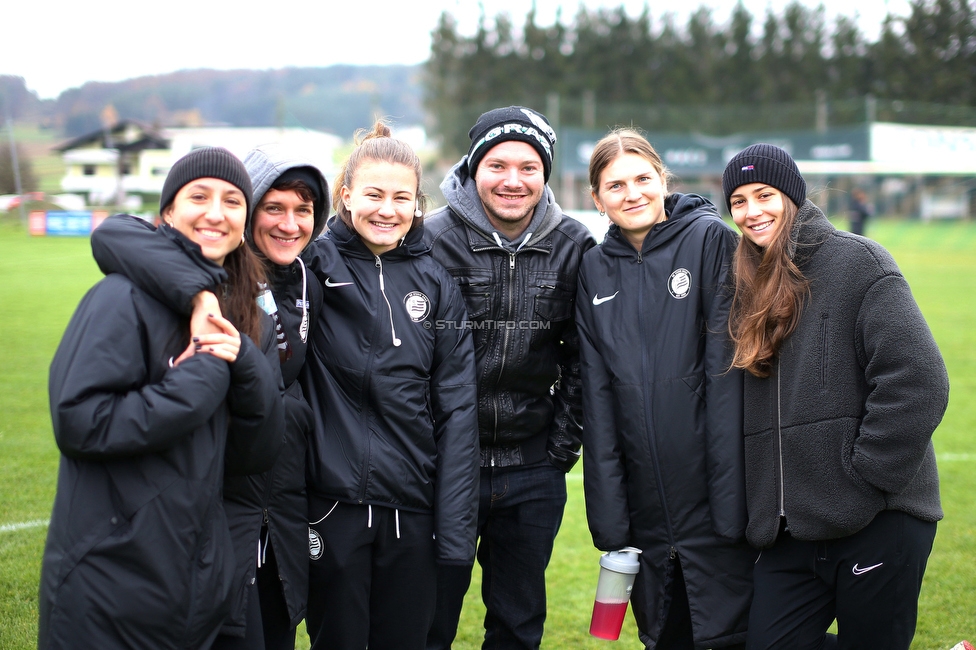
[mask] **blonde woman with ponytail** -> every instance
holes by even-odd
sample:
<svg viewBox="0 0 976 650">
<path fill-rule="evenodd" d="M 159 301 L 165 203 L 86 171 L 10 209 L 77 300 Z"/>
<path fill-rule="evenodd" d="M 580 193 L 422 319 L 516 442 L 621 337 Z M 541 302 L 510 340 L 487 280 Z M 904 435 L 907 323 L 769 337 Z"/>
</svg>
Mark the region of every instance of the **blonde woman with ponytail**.
<svg viewBox="0 0 976 650">
<path fill-rule="evenodd" d="M 392 137 L 388 126 L 378 122 L 358 143 L 334 183 L 333 198 L 337 216 L 330 219 L 326 235 L 313 242 L 303 257 L 323 288 L 324 303 L 304 369 L 305 392 L 314 413 L 307 468 L 310 550 L 310 581 L 307 626 L 312 648 L 423 650 L 435 605 L 436 569 L 439 564 L 469 566 L 474 560 L 479 466 L 477 433 L 474 349 L 459 288 L 423 243 L 423 197 L 420 160 L 408 145 Z"/>
</svg>

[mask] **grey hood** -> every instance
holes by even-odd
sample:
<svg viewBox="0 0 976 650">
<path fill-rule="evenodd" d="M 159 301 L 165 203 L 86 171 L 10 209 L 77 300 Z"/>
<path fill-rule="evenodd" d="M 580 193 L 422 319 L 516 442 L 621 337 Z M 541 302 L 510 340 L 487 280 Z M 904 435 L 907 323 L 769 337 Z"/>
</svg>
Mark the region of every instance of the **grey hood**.
<svg viewBox="0 0 976 650">
<path fill-rule="evenodd" d="M 562 211 L 556 202 L 552 192 L 547 184 L 528 226 L 524 231 L 528 240 L 521 238 L 516 242 L 511 241 L 490 223 L 477 192 L 475 180 L 469 176 L 467 165 L 467 155 L 453 166 L 440 186 L 449 208 L 455 212 L 463 221 L 487 240 L 513 252 L 519 248 L 539 242 L 555 229 L 563 217 Z"/>
<path fill-rule="evenodd" d="M 323 198 L 314 207 L 314 224 L 310 242 L 315 240 L 325 227 L 327 215 L 326 207 L 331 203 L 328 183 L 320 170 L 313 162 L 296 152 L 278 144 L 266 144 L 251 150 L 244 159 L 244 164 L 253 186 L 253 200 L 256 207 L 278 177 L 291 168 L 307 167 L 312 176 L 320 180 L 318 190 Z M 251 232 L 253 220 L 249 220 L 246 229 L 246 235 L 249 241 L 253 241 Z"/>
</svg>

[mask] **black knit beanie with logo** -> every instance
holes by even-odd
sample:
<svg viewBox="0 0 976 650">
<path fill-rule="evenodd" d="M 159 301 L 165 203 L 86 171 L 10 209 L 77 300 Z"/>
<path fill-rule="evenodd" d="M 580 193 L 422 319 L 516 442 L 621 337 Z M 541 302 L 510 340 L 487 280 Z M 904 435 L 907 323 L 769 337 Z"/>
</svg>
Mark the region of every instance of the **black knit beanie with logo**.
<svg viewBox="0 0 976 650">
<path fill-rule="evenodd" d="M 471 144 L 467 157 L 468 174 L 474 179 L 479 162 L 491 148 L 500 143 L 513 140 L 525 142 L 532 146 L 539 154 L 543 164 L 545 181 L 548 182 L 551 173 L 553 161 L 553 150 L 556 140 L 556 134 L 545 117 L 532 109 L 520 106 L 511 106 L 503 108 L 497 108 L 482 114 L 469 132 Z"/>
<path fill-rule="evenodd" d="M 216 178 L 232 184 L 244 192 L 248 219 L 251 215 L 252 195 L 252 183 L 243 162 L 227 149 L 219 147 L 204 147 L 194 150 L 179 159 L 170 170 L 164 182 L 160 200 L 160 214 L 173 202 L 180 189 L 188 183 L 199 178 Z"/>
<path fill-rule="evenodd" d="M 806 196 L 806 184 L 793 159 L 785 150 L 772 144 L 758 143 L 743 149 L 730 160 L 724 171 L 722 184 L 727 208 L 731 211 L 730 197 L 737 188 L 743 185 L 753 183 L 762 183 L 767 184 L 781 191 L 799 207 L 804 203 Z"/>
</svg>

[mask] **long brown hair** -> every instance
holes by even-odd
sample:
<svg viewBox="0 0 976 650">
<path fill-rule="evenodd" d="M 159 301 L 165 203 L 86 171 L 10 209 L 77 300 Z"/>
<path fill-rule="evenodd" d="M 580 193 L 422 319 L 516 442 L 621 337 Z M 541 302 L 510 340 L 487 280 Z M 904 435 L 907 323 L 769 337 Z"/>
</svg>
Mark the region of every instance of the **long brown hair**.
<svg viewBox="0 0 976 650">
<path fill-rule="evenodd" d="M 223 267 L 228 275 L 228 279 L 216 292 L 222 314 L 235 325 L 240 332 L 248 335 L 260 347 L 261 340 L 263 312 L 256 301 L 261 288 L 267 281 L 264 266 L 248 245 L 240 245 L 224 258 Z"/>
<path fill-rule="evenodd" d="M 791 259 L 796 247 L 793 234 L 798 212 L 796 204 L 784 195 L 782 222 L 775 239 L 764 249 L 753 243 L 746 236 L 741 237 L 734 258 L 735 291 L 730 313 L 729 330 L 734 346 L 732 367 L 746 370 L 756 377 L 768 377 L 772 370 L 773 361 L 783 342 L 796 329 L 809 289 L 809 282 Z"/>
<path fill-rule="evenodd" d="M 333 206 L 338 216 L 351 230 L 355 232 L 350 213 L 342 201 L 341 194 L 343 187 L 352 188 L 356 173 L 362 163 L 372 161 L 385 162 L 402 165 L 414 171 L 417 179 L 416 196 L 418 210 L 425 213 L 429 198 L 421 191 L 422 168 L 420 159 L 409 145 L 402 141 L 392 137 L 392 133 L 388 125 L 381 121 L 377 121 L 370 132 L 360 129 L 355 136 L 355 148 L 350 156 L 342 165 L 334 183 L 332 192 Z M 411 230 L 421 223 L 424 218 L 415 216 L 411 225 Z"/>
</svg>

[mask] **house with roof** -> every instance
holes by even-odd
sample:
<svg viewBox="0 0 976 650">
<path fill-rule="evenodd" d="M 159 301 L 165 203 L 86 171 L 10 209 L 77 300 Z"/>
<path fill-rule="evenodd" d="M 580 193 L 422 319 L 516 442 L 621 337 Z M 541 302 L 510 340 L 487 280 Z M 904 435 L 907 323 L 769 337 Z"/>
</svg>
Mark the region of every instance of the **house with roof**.
<svg viewBox="0 0 976 650">
<path fill-rule="evenodd" d="M 178 159 L 194 149 L 206 146 L 222 146 L 242 159 L 250 149 L 263 144 L 279 143 L 300 152 L 316 163 L 329 180 L 335 174 L 334 153 L 342 144 L 341 138 L 324 132 L 301 128 L 243 127 L 156 128 L 135 120 L 120 120 L 111 126 L 75 138 L 54 148 L 61 154 L 65 169 L 61 184 L 63 192 L 82 195 L 89 206 L 115 206 L 133 210 L 155 210 L 168 171 Z"/>
</svg>

